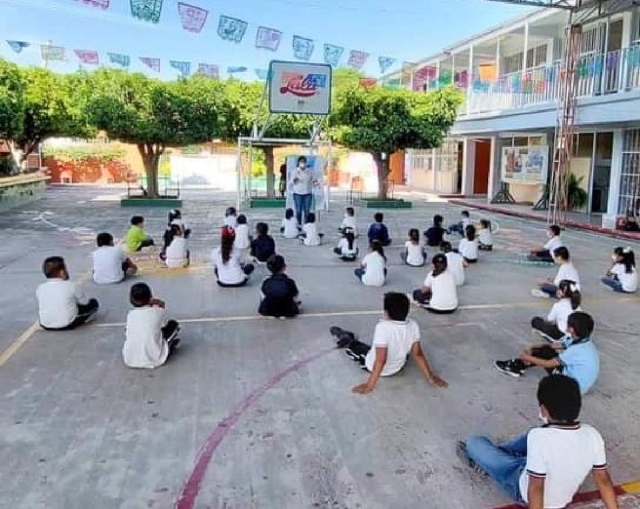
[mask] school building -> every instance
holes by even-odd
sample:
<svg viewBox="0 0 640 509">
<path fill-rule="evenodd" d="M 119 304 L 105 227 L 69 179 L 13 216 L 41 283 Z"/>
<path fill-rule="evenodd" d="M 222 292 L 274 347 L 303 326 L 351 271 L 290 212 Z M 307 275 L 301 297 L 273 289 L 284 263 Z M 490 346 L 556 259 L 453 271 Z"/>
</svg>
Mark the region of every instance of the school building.
<svg viewBox="0 0 640 509">
<path fill-rule="evenodd" d="M 448 138 L 441 148 L 434 150 L 408 150 L 405 159 L 405 181 L 412 189 L 435 193 L 494 198 L 505 181 L 516 202 L 536 203 L 544 194 L 547 172 L 552 172 L 554 136 L 566 73 L 563 61 L 569 13 L 559 9 L 540 9 L 451 46 L 439 53 L 382 78 L 382 84 L 426 91 L 452 83 L 466 93 L 466 101 Z M 615 1 L 604 5 L 611 11 L 580 20 L 582 35 L 578 46 L 576 104 L 573 132 L 574 146 L 570 169 L 589 196 L 583 212 L 603 215 L 609 221 L 616 216 L 638 208 L 640 196 L 640 9 L 631 2 Z"/>
</svg>

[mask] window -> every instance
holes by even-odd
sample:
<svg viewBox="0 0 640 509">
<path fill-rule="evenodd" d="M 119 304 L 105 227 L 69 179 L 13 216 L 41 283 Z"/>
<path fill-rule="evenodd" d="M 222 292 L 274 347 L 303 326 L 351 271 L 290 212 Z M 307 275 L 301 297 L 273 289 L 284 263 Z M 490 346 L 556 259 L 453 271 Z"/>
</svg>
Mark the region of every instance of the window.
<svg viewBox="0 0 640 509">
<path fill-rule="evenodd" d="M 534 48 L 529 49 L 527 53 L 527 69 L 538 67 L 546 63 L 547 55 L 547 44 L 543 44 Z"/>
<path fill-rule="evenodd" d="M 618 214 L 626 214 L 631 211 L 636 211 L 638 206 L 638 200 L 640 200 L 640 130 L 628 130 L 624 132 L 622 162 L 618 208 Z"/>
</svg>

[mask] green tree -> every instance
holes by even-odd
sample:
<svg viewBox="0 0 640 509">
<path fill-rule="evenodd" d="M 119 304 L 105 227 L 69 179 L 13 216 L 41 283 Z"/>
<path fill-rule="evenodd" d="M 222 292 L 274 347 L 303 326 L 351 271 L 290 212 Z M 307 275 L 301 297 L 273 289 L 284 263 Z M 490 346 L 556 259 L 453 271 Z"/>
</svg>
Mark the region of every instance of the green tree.
<svg viewBox="0 0 640 509">
<path fill-rule="evenodd" d="M 22 131 L 24 113 L 24 83 L 19 68 L 15 65 L 0 59 L 0 139 L 11 140 Z"/>
<path fill-rule="evenodd" d="M 137 145 L 144 164 L 148 185 L 147 192 L 150 197 L 158 197 L 158 174 L 160 158 L 168 147 L 177 147 L 211 141 L 220 135 L 219 118 L 223 100 L 222 88 L 219 83 L 201 76 L 197 76 L 172 82 L 164 82 L 148 78 L 144 75 L 115 70 L 102 69 L 92 73 L 92 94 L 87 104 L 87 111 L 92 124 L 97 128 L 105 131 L 110 138 Z"/>
<path fill-rule="evenodd" d="M 394 152 L 408 148 L 425 149 L 438 147 L 455 121 L 458 108 L 462 102 L 462 95 L 451 87 L 427 94 L 400 90 L 389 90 L 378 87 L 370 90 L 359 88 L 349 88 L 338 93 L 331 117 L 333 139 L 347 148 L 369 152 L 373 157 L 378 169 L 379 199 L 386 199 L 388 190 L 389 158 Z"/>
<path fill-rule="evenodd" d="M 339 93 L 351 88 L 358 87 L 360 82 L 359 80 L 366 76 L 360 71 L 346 67 L 342 67 L 333 70 L 332 75 L 332 91 L 335 93 Z"/>
</svg>

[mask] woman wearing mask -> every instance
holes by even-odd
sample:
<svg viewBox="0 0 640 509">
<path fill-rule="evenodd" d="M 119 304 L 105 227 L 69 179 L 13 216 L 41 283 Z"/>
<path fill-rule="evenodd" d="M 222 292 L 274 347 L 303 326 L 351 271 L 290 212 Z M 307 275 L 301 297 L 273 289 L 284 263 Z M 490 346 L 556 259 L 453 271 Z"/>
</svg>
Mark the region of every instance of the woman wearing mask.
<svg viewBox="0 0 640 509">
<path fill-rule="evenodd" d="M 296 168 L 293 173 L 293 185 L 292 187 L 294 203 L 298 224 L 304 224 L 308 215 L 311 210 L 312 202 L 312 198 L 313 176 L 307 167 L 307 158 L 301 155 L 298 159 Z"/>
</svg>

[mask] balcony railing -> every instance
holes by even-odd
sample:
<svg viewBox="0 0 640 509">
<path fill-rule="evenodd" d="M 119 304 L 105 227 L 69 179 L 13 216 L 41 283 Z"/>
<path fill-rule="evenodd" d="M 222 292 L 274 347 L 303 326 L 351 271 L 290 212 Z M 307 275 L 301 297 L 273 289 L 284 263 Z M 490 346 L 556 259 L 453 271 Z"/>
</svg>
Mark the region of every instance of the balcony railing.
<svg viewBox="0 0 640 509">
<path fill-rule="evenodd" d="M 555 63 L 505 75 L 491 83 L 474 81 L 468 91 L 466 104 L 461 115 L 497 112 L 503 110 L 525 108 L 529 106 L 555 103 L 560 99 L 566 75 L 566 70 L 561 63 Z M 626 49 L 581 57 L 577 63 L 577 98 L 601 96 L 640 88 L 640 46 L 635 46 Z"/>
</svg>

